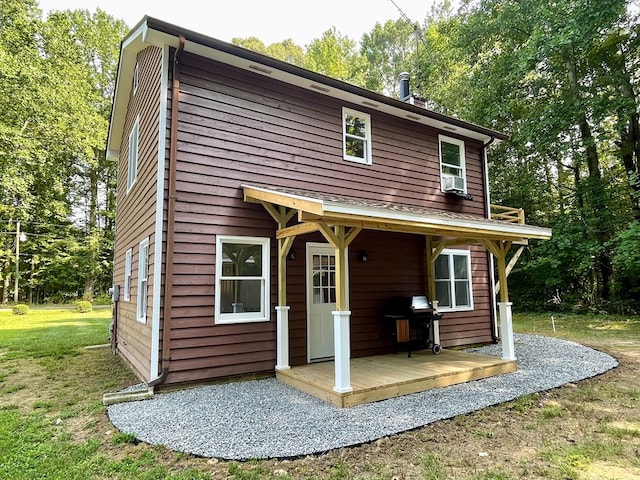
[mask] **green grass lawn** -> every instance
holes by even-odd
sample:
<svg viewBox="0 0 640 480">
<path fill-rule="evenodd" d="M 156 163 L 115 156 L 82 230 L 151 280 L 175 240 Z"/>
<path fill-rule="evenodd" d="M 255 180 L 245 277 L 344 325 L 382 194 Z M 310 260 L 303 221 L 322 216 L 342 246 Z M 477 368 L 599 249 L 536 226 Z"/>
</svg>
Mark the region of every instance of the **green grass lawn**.
<svg viewBox="0 0 640 480">
<path fill-rule="evenodd" d="M 5 349 L 3 360 L 22 358 L 40 358 L 47 357 L 60 358 L 71 355 L 77 355 L 83 347 L 90 345 L 106 344 L 109 340 L 108 330 L 111 314 L 111 309 L 96 310 L 86 313 L 77 313 L 72 306 L 68 309 L 52 310 L 37 310 L 31 309 L 27 315 L 14 315 L 9 311 L 0 311 L 0 349 Z"/>
<path fill-rule="evenodd" d="M 515 331 L 523 333 L 531 333 L 552 336 L 577 341 L 596 348 L 600 346 L 606 347 L 611 346 L 624 350 L 637 349 L 640 344 L 640 317 L 636 316 L 602 315 L 581 315 L 559 314 L 555 313 L 543 314 L 517 313 L 513 318 Z"/>
<path fill-rule="evenodd" d="M 69 310 L 31 310 L 27 315 L 15 316 L 9 311 L 0 311 L 0 479 L 29 480 L 42 478 L 66 480 L 105 479 L 300 479 L 428 479 L 513 480 L 521 478 L 563 479 L 634 478 L 624 472 L 640 472 L 640 460 L 634 452 L 640 438 L 637 408 L 640 401 L 640 361 L 636 356 L 640 345 L 640 320 L 636 317 L 554 315 L 555 333 L 550 315 L 515 314 L 514 321 L 517 332 L 555 335 L 619 353 L 625 359 L 615 373 L 547 393 L 525 396 L 520 399 L 362 446 L 284 462 L 271 460 L 236 463 L 199 458 L 136 442 L 133 436 L 117 432 L 106 418 L 101 394 L 115 391 L 139 381 L 108 348 L 88 349 L 84 347 L 107 343 L 110 308 L 82 314 Z M 478 451 L 491 452 L 489 457 L 478 459 Z"/>
</svg>

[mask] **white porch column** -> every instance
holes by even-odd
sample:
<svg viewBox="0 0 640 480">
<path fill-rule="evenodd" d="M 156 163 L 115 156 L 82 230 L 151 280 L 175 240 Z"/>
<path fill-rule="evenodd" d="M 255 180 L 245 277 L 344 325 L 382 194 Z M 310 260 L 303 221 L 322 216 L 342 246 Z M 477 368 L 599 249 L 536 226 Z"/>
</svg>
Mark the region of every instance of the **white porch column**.
<svg viewBox="0 0 640 480">
<path fill-rule="evenodd" d="M 434 344 L 440 344 L 439 324 L 439 320 L 438 319 L 434 319 L 432 323 L 433 327 L 432 332 L 432 340 Z M 438 304 L 439 304 L 438 300 L 432 300 L 432 304 L 433 312 L 437 314 Z"/>
<path fill-rule="evenodd" d="M 501 333 L 500 338 L 502 345 L 503 352 L 502 357 L 503 360 L 516 360 L 514 342 L 512 319 L 512 302 L 498 302 L 500 323 L 500 331 Z"/>
<path fill-rule="evenodd" d="M 334 345 L 335 385 L 333 390 L 339 393 L 347 393 L 353 390 L 350 384 L 350 311 L 333 311 L 334 323 Z"/>
<path fill-rule="evenodd" d="M 289 314 L 290 306 L 276 306 L 277 322 L 276 342 L 277 354 L 277 362 L 275 368 L 277 370 L 285 370 L 290 369 L 289 360 Z"/>
</svg>

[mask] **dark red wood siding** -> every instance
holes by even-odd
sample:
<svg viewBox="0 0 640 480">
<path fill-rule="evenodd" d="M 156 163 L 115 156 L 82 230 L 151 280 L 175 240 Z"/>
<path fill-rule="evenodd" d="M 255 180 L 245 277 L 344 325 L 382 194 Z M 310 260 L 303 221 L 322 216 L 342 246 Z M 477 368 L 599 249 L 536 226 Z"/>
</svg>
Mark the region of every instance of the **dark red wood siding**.
<svg viewBox="0 0 640 480">
<path fill-rule="evenodd" d="M 441 132 L 360 106 L 345 103 L 259 75 L 185 53 L 181 59 L 175 241 L 170 382 L 198 381 L 212 378 L 272 371 L 275 364 L 275 312 L 269 322 L 216 326 L 214 315 L 216 234 L 271 237 L 271 305 L 273 311 L 277 293 L 275 223 L 261 206 L 244 202 L 241 184 L 266 184 L 460 212 L 484 216 L 483 177 L 480 142 L 465 141 L 468 189 L 474 201 L 454 199 L 441 193 L 437 138 Z M 424 236 L 366 231 L 361 233 L 351 247 L 350 271 L 352 322 L 352 351 L 354 356 L 385 352 L 391 347 L 381 328 L 381 306 L 391 295 L 425 290 Z M 491 340 L 486 256 L 483 249 L 473 249 L 475 312 L 448 315 L 441 329 L 444 346 Z M 306 362 L 306 315 L 304 255 L 288 265 L 288 302 L 291 306 L 291 360 L 294 365 Z M 371 114 L 372 128 L 373 165 L 367 166 L 342 159 L 342 106 Z M 303 253 L 305 241 L 324 241 L 317 234 L 297 238 L 294 247 Z M 366 249 L 372 258 L 368 264 L 358 264 L 357 251 Z"/>
</svg>

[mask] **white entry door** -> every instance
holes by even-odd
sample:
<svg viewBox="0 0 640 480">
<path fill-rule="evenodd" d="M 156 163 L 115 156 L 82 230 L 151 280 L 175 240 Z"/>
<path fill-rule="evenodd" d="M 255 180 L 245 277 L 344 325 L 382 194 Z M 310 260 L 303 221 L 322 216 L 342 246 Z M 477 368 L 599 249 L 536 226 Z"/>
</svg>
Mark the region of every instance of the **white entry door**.
<svg viewBox="0 0 640 480">
<path fill-rule="evenodd" d="M 307 311 L 308 319 L 307 326 L 308 358 L 310 362 L 332 359 L 334 357 L 333 320 L 332 312 L 336 310 L 335 255 L 334 248 L 326 244 L 307 243 Z"/>
</svg>

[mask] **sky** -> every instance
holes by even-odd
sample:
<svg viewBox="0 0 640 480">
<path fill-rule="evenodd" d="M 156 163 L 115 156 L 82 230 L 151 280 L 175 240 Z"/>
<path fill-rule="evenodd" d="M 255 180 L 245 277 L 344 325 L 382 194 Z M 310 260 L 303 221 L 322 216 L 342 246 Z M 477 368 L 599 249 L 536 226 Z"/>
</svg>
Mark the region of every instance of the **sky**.
<svg viewBox="0 0 640 480">
<path fill-rule="evenodd" d="M 402 18 L 397 6 L 413 21 L 422 24 L 435 0 L 208 0 L 38 0 L 45 17 L 51 10 L 86 9 L 92 12 L 99 8 L 132 27 L 145 15 L 149 16 L 225 41 L 230 41 L 234 37 L 257 37 L 267 45 L 291 38 L 299 46 L 306 46 L 333 26 L 342 34 L 356 41 L 360 40 L 363 33 L 369 33 L 376 23 Z"/>
</svg>

